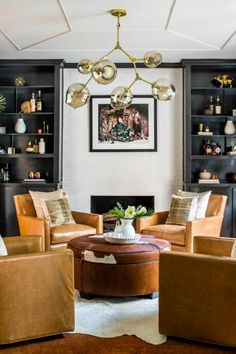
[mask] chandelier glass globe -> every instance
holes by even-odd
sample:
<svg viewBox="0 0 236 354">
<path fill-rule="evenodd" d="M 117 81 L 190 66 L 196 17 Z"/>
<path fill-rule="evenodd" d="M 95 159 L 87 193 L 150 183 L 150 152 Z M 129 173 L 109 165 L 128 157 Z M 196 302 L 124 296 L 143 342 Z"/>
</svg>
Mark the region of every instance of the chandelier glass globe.
<svg viewBox="0 0 236 354">
<path fill-rule="evenodd" d="M 87 74 L 91 73 L 93 65 L 92 60 L 87 58 L 85 59 L 80 60 L 80 61 L 77 66 L 78 71 L 82 74 Z"/>
<path fill-rule="evenodd" d="M 175 88 L 173 84 L 166 79 L 160 79 L 158 80 L 152 84 L 152 93 L 153 97 L 159 100 L 164 101 L 172 100 L 174 98 L 175 94 Z"/>
<path fill-rule="evenodd" d="M 66 93 L 66 103 L 75 109 L 80 107 L 86 104 L 89 99 L 90 95 L 89 89 L 83 84 L 79 83 L 75 83 L 71 85 L 70 85 Z"/>
<path fill-rule="evenodd" d="M 156 51 L 148 51 L 144 56 L 143 60 L 145 65 L 149 68 L 155 68 L 161 64 L 162 62 L 162 55 Z"/>
<path fill-rule="evenodd" d="M 130 89 L 123 86 L 119 86 L 114 89 L 111 94 L 111 105 L 114 109 L 118 110 L 123 109 L 131 105 L 133 98 L 133 97 L 132 93 Z"/>
<path fill-rule="evenodd" d="M 114 63 L 108 60 L 103 60 L 94 64 L 93 68 L 92 69 L 92 74 L 94 79 L 97 83 L 105 85 L 111 83 L 116 77 L 117 73 L 117 69 Z"/>
</svg>

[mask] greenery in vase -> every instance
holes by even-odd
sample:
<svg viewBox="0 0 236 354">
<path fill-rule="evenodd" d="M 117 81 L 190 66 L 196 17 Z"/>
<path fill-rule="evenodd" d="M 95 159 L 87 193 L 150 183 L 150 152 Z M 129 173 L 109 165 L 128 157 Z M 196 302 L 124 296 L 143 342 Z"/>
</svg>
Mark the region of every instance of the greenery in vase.
<svg viewBox="0 0 236 354">
<path fill-rule="evenodd" d="M 125 209 L 123 208 L 121 204 L 117 202 L 117 207 L 116 205 L 113 209 L 109 210 L 108 214 L 110 214 L 120 219 L 133 219 L 139 217 L 145 216 L 149 216 L 153 214 L 153 210 L 152 209 L 148 209 L 148 211 L 145 206 L 139 205 L 136 209 L 135 206 L 129 206 Z"/>
</svg>

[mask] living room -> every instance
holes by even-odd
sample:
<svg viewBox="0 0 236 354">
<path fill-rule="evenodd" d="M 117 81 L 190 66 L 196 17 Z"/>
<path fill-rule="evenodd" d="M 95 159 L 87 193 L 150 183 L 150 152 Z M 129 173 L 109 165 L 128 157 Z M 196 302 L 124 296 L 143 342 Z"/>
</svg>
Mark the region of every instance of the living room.
<svg viewBox="0 0 236 354">
<path fill-rule="evenodd" d="M 231 256 L 236 235 L 235 204 L 236 159 L 235 155 L 236 78 L 234 0 L 227 0 L 221 5 L 212 1 L 160 0 L 138 5 L 131 1 L 102 1 L 93 3 L 70 0 L 43 0 L 39 2 L 20 0 L 21 11 L 17 11 L 18 1 L 1 3 L 0 118 L 0 233 L 7 249 L 6 264 L 14 262 L 17 257 L 26 258 L 25 281 L 32 282 L 27 298 L 36 296 L 34 290 L 51 281 L 55 288 L 50 301 L 46 306 L 44 315 L 40 304 L 29 323 L 24 314 L 25 304 L 17 312 L 14 306 L 26 296 L 19 290 L 21 275 L 19 265 L 8 270 L 2 262 L 1 288 L 5 289 L 0 311 L 0 333 L 2 353 L 128 353 L 213 353 L 234 352 L 235 342 L 234 290 L 228 283 L 226 288 L 221 288 L 233 274 L 234 261 Z M 106 228 L 106 216 L 115 205 L 118 201 L 124 209 L 135 206 L 132 217 L 136 240 L 124 245 L 112 245 L 108 239 L 120 234 L 126 216 L 113 215 L 111 227 Z M 65 272 L 58 276 L 58 268 L 50 259 L 41 264 L 42 269 L 52 269 L 45 277 L 35 277 L 39 270 L 29 263 L 28 256 L 13 255 L 20 237 L 21 251 L 16 252 L 45 254 L 64 248 L 65 258 L 54 262 L 64 262 Z M 67 209 L 70 229 L 64 228 L 57 213 L 56 232 L 53 227 L 50 201 L 63 200 L 63 210 Z M 55 308 L 64 307 L 64 292 L 68 295 L 67 326 L 58 328 L 53 324 L 49 315 L 51 310 L 56 322 L 61 320 Z M 194 216 L 176 222 L 176 202 L 180 211 L 186 201 L 185 208 L 195 209 Z M 34 197 L 41 191 L 43 215 L 40 220 Z M 216 262 L 216 268 L 195 264 L 195 258 Z M 65 276 L 70 284 L 66 289 L 54 280 Z M 209 304 L 196 299 L 206 296 L 202 289 L 209 286 Z M 98 65 L 105 60 L 108 77 L 104 77 Z M 213 283 L 213 274 L 219 270 L 225 278 Z M 228 256 L 221 272 L 218 256 Z M 112 308 L 114 316 L 102 318 L 108 307 Z M 178 296 L 172 298 L 165 288 L 177 290 Z M 50 294 L 46 286 L 42 293 L 47 302 Z M 136 110 L 138 121 L 131 117 L 130 107 Z M 219 301 L 225 305 L 225 311 L 215 313 L 215 308 L 221 308 Z M 189 320 L 188 306 L 191 302 L 194 314 Z M 178 304 L 167 311 L 168 301 Z M 140 204 L 148 210 L 139 216 Z M 197 290 L 194 285 L 203 281 L 202 288 Z M 16 300 L 5 301 L 12 293 Z M 15 287 L 8 286 L 13 276 Z M 96 241 L 106 244 L 97 248 Z M 116 91 L 116 87 L 123 87 L 124 91 Z M 78 232 L 73 225 L 81 225 Z M 18 329 L 11 322 L 20 323 Z M 76 288 L 75 297 L 70 287 Z M 214 327 L 220 317 L 221 324 Z M 89 320 L 84 321 L 87 312 Z"/>
</svg>

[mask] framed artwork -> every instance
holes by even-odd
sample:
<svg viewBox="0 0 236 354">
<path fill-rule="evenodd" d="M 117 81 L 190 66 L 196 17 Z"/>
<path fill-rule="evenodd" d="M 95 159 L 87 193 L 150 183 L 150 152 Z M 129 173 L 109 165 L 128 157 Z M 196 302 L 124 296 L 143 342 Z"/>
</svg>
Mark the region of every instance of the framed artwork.
<svg viewBox="0 0 236 354">
<path fill-rule="evenodd" d="M 119 110 L 113 109 L 110 105 L 110 96 L 91 96 L 90 101 L 90 151 L 93 152 L 126 152 L 131 151 L 135 152 L 148 151 L 157 151 L 157 110 L 156 101 L 152 96 L 142 95 L 137 95 L 133 97 L 133 102 L 129 107 Z"/>
</svg>

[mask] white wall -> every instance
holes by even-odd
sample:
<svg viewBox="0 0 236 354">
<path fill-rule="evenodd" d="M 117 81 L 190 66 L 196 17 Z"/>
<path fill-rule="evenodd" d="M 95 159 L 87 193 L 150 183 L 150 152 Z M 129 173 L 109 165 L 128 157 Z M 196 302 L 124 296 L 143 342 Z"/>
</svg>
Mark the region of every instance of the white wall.
<svg viewBox="0 0 236 354">
<path fill-rule="evenodd" d="M 141 76 L 147 80 L 154 81 L 158 78 L 167 78 L 174 83 L 178 93 L 173 101 L 165 102 L 157 101 L 157 138 L 158 152 L 89 152 L 89 105 L 74 110 L 65 103 L 64 107 L 63 146 L 63 188 L 67 191 L 72 209 L 76 210 L 90 211 L 90 195 L 155 195 L 155 210 L 165 210 L 169 208 L 171 193 L 176 192 L 182 185 L 182 69 L 138 69 Z M 89 88 L 92 95 L 110 94 L 114 87 L 121 85 L 128 85 L 134 79 L 134 73 L 132 69 L 118 69 L 118 75 L 115 82 L 107 86 L 100 85 L 94 82 L 89 82 Z M 83 76 L 75 69 L 64 69 L 64 94 L 69 85 L 75 82 L 85 82 L 88 76 Z M 151 87 L 145 83 L 139 81 L 132 88 L 133 94 L 151 95 Z"/>
</svg>

